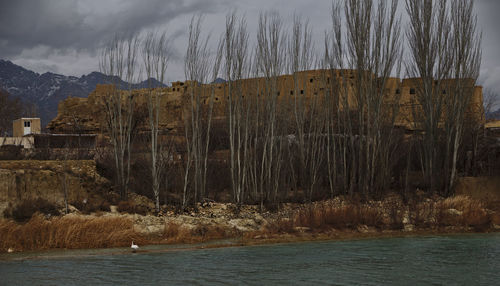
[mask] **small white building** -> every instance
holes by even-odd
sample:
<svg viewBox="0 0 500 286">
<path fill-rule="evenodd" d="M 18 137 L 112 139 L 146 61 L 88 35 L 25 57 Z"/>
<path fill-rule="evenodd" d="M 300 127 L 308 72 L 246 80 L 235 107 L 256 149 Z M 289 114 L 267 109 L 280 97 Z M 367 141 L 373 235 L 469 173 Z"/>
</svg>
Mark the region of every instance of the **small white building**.
<svg viewBox="0 0 500 286">
<path fill-rule="evenodd" d="M 13 137 L 20 137 L 31 134 L 40 134 L 41 132 L 41 123 L 40 118 L 19 118 L 21 119 L 14 120 L 13 123 Z"/>
</svg>

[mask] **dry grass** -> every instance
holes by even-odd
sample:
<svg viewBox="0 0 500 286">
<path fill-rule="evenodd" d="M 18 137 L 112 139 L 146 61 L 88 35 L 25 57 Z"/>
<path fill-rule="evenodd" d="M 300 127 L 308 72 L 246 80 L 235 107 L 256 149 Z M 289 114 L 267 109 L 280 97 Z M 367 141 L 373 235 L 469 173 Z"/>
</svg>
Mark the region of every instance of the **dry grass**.
<svg viewBox="0 0 500 286">
<path fill-rule="evenodd" d="M 472 227 L 478 230 L 488 229 L 492 220 L 488 212 L 486 212 L 484 203 L 478 200 L 465 196 L 460 195 L 458 196 L 448 198 L 438 203 L 438 210 L 437 218 L 440 225 L 445 226 L 459 226 Z"/>
<path fill-rule="evenodd" d="M 241 237 L 252 238 L 256 236 L 267 238 L 275 238 L 331 235 L 335 230 L 359 233 L 368 226 L 374 229 L 393 229 L 403 223 L 403 217 L 408 213 L 409 223 L 414 224 L 416 231 L 423 228 L 437 230 L 474 230 L 479 231 L 488 230 L 494 224 L 500 224 L 500 214 L 497 209 L 487 211 L 487 203 L 464 196 L 446 198 L 434 198 L 410 201 L 408 205 L 397 199 L 387 199 L 383 201 L 365 202 L 342 200 L 333 200 L 313 203 L 290 209 L 266 218 L 267 224 L 259 231 L 240 232 L 231 227 L 199 221 L 197 225 L 186 225 L 173 221 L 167 221 L 162 236 L 144 235 L 134 231 L 134 223 L 130 217 L 90 216 L 66 216 L 47 219 L 41 214 L 35 214 L 27 223 L 20 223 L 10 220 L 0 220 L 0 252 L 11 248 L 17 251 L 59 248 L 99 248 L 128 246 L 132 239 L 139 244 L 162 243 L 194 243 L 233 237 Z"/>
<path fill-rule="evenodd" d="M 349 204 L 341 206 L 337 206 L 326 203 L 311 208 L 307 208 L 296 214 L 294 220 L 297 226 L 304 226 L 316 229 L 334 228 L 339 229 L 356 228 L 357 226 L 364 225 L 372 227 L 382 227 L 383 222 L 380 210 L 377 209 L 366 204 Z"/>
<path fill-rule="evenodd" d="M 412 224 L 419 228 L 430 228 L 435 225 L 435 221 L 437 210 L 436 203 L 432 201 L 427 201 L 421 202 L 415 201 L 411 201 L 408 205 L 409 214 L 410 218 Z"/>
<path fill-rule="evenodd" d="M 173 222 L 166 223 L 163 235 L 163 239 L 170 243 L 191 243 L 202 242 L 211 240 L 227 238 L 232 235 L 224 228 L 219 226 L 209 225 L 199 225 L 193 228 L 184 227 L 177 223 Z"/>
<path fill-rule="evenodd" d="M 355 229 L 359 226 L 364 225 L 378 228 L 382 227 L 383 223 L 382 215 L 379 209 L 366 204 L 354 203 L 349 203 L 345 205 L 337 205 L 328 201 L 309 205 L 297 210 L 292 211 L 288 214 L 269 221 L 264 232 L 258 234 L 275 235 L 273 234 L 295 233 L 304 227 L 308 228 L 314 232 L 318 232 L 327 231 L 333 229 Z"/>
<path fill-rule="evenodd" d="M 142 236 L 134 232 L 133 227 L 133 223 L 130 219 L 118 217 L 90 217 L 86 218 L 69 216 L 46 219 L 41 215 L 34 215 L 26 224 L 19 224 L 9 220 L 0 220 L 0 251 L 6 251 L 11 248 L 17 251 L 26 250 L 35 250 L 57 248 L 93 248 L 120 247 L 129 245 L 132 240 L 142 243 L 146 242 Z"/>
</svg>

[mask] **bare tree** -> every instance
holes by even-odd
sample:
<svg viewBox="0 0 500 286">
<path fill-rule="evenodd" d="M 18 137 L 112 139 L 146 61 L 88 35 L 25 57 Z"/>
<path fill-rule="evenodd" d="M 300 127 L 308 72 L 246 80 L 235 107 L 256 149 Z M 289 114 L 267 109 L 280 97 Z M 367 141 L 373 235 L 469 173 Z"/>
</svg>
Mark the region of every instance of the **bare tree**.
<svg viewBox="0 0 500 286">
<path fill-rule="evenodd" d="M 197 202 L 201 198 L 205 197 L 206 185 L 206 178 L 208 162 L 208 155 L 210 140 L 210 131 L 212 123 L 212 118 L 214 90 L 203 85 L 210 79 L 215 80 L 218 76 L 222 49 L 220 45 L 217 51 L 215 57 L 211 57 L 211 52 L 208 46 L 209 36 L 204 39 L 200 39 L 201 33 L 202 15 L 192 17 L 189 29 L 189 34 L 188 47 L 185 59 L 185 75 L 189 83 L 188 91 L 189 95 L 189 115 L 186 119 L 186 126 L 185 130 L 186 134 L 187 154 L 184 181 L 182 204 L 184 208 L 188 204 L 189 173 L 192 167 L 194 172 L 192 183 L 193 195 L 192 193 L 193 202 Z"/>
<path fill-rule="evenodd" d="M 290 98 L 292 99 L 293 113 L 293 118 L 295 118 L 294 136 L 295 140 L 294 145 L 298 148 L 298 164 L 296 173 L 292 164 L 291 168 L 292 174 L 299 173 L 299 178 L 295 178 L 296 182 L 300 178 L 301 188 L 305 188 L 305 194 L 310 201 L 312 199 L 313 193 L 318 180 L 319 171 L 323 161 L 323 156 L 322 152 L 326 143 L 324 134 L 325 122 L 327 114 L 324 104 L 325 88 L 326 81 L 323 80 L 323 73 L 318 74 L 305 72 L 313 68 L 315 60 L 314 48 L 311 37 L 312 31 L 308 22 L 302 22 L 299 17 L 295 15 L 293 21 L 292 33 L 288 39 L 288 55 L 289 68 L 293 81 L 293 88 L 290 92 Z M 295 152 L 288 153 L 291 160 L 294 156 Z M 295 188 L 297 188 L 297 183 L 295 182 Z"/>
<path fill-rule="evenodd" d="M 422 129 L 421 159 L 424 178 L 429 190 L 433 191 L 443 182 L 438 182 L 440 178 L 440 165 L 438 161 L 439 132 L 439 125 L 443 112 L 444 98 L 441 93 L 445 79 L 449 78 L 453 62 L 450 50 L 450 43 L 451 23 L 448 15 L 447 0 L 436 1 L 428 0 L 406 0 L 406 8 L 410 21 L 407 33 L 409 49 L 409 58 L 406 62 L 406 71 L 409 77 L 418 78 L 415 97 L 411 99 L 416 107 L 413 111 L 413 119 L 415 123 L 415 129 Z"/>
<path fill-rule="evenodd" d="M 145 38 L 143 42 L 142 53 L 148 84 L 147 97 L 147 102 L 149 118 L 149 125 L 151 133 L 151 163 L 152 189 L 155 201 L 155 209 L 157 213 L 160 211 L 160 184 L 162 180 L 162 176 L 165 172 L 164 168 L 167 160 L 168 156 L 161 156 L 165 152 L 169 153 L 158 140 L 160 115 L 161 111 L 161 99 L 163 95 L 162 86 L 166 72 L 170 54 L 170 45 L 165 33 L 158 35 L 154 33 L 149 33 Z"/>
<path fill-rule="evenodd" d="M 128 191 L 128 187 L 130 175 L 131 155 L 131 148 L 133 133 L 135 126 L 134 117 L 135 95 L 132 89 L 132 83 L 135 81 L 138 74 L 137 65 L 137 54 L 139 46 L 139 40 L 135 35 L 127 38 L 116 36 L 101 53 L 99 65 L 101 72 L 108 76 L 112 85 L 105 97 L 104 102 L 106 114 L 107 127 L 113 147 L 116 171 L 116 178 L 121 198 L 126 199 Z M 122 78 L 128 83 L 123 92 L 119 82 Z"/>
<path fill-rule="evenodd" d="M 6 136 L 9 130 L 13 129 L 12 128 L 13 121 L 18 118 L 22 115 L 23 110 L 21 102 L 18 98 L 11 98 L 10 94 L 6 91 L 0 88 L 0 136 Z"/>
<path fill-rule="evenodd" d="M 344 2 L 345 29 L 342 24 L 342 8 L 340 4 L 334 4 L 332 8 L 332 32 L 327 35 L 325 42 L 325 66 L 330 69 L 324 81 L 329 88 L 325 96 L 325 105 L 328 120 L 327 127 L 327 159 L 330 188 L 330 194 L 334 193 L 333 184 L 341 184 L 344 192 L 352 193 L 358 191 L 366 195 L 386 189 L 391 177 L 391 155 L 395 144 L 392 133 L 399 102 L 399 98 L 390 87 L 389 76 L 399 74 L 401 58 L 400 23 L 397 14 L 397 1 L 393 1 L 389 4 L 385 1 L 379 1 L 377 6 L 373 8 L 373 0 L 349 0 Z"/>
<path fill-rule="evenodd" d="M 495 112 L 495 108 L 497 108 L 499 103 L 500 103 L 500 94 L 495 91 L 491 89 L 484 89 L 483 96 L 483 105 L 484 113 L 486 118 L 484 119 L 490 119 L 488 118 L 487 118 L 489 113 Z"/>
<path fill-rule="evenodd" d="M 239 21 L 234 11 L 226 16 L 226 28 L 222 38 L 224 50 L 223 53 L 223 60 L 224 74 L 226 78 L 227 92 L 227 107 L 228 127 L 230 154 L 230 165 L 231 181 L 234 201 L 238 204 L 242 204 L 247 174 L 247 164 L 249 129 L 249 114 L 248 95 L 245 100 L 245 94 L 248 94 L 250 86 L 243 86 L 243 79 L 249 75 L 249 70 L 248 33 L 246 29 L 246 21 L 243 16 Z"/>
<path fill-rule="evenodd" d="M 279 181 L 281 173 L 284 137 L 281 128 L 279 117 L 278 100 L 280 93 L 278 78 L 285 71 L 286 63 L 286 42 L 286 35 L 283 30 L 283 21 L 277 12 L 270 13 L 261 13 L 259 19 L 259 26 L 257 34 L 257 44 L 255 56 L 257 74 L 263 76 L 263 85 L 258 87 L 261 96 L 258 102 L 258 118 L 254 129 L 255 135 L 255 142 L 254 147 L 258 146 L 261 151 L 255 158 L 255 164 L 260 165 L 254 167 L 256 176 L 257 188 L 260 193 L 261 209 L 265 200 L 271 203 L 276 202 L 278 193 Z"/>
<path fill-rule="evenodd" d="M 453 80 L 450 92 L 452 92 L 446 100 L 445 123 L 446 140 L 445 169 L 447 180 L 445 183 L 445 194 L 449 194 L 453 188 L 456 180 L 457 166 L 457 162 L 459 158 L 459 150 L 464 132 L 466 116 L 466 112 L 470 107 L 474 93 L 475 85 L 479 74 L 481 59 L 481 35 L 477 30 L 477 17 L 473 12 L 474 0 L 458 0 L 452 2 L 450 14 L 452 29 L 451 43 L 452 49 L 453 64 L 451 74 Z M 480 125 L 481 121 L 476 123 Z"/>
<path fill-rule="evenodd" d="M 442 0 L 434 2 L 430 0 L 406 0 L 406 7 L 410 20 L 410 25 L 407 33 L 410 49 L 410 59 L 407 63 L 407 69 L 408 75 L 419 78 L 416 97 L 419 108 L 413 115 L 419 127 L 423 130 L 422 159 L 422 167 L 425 180 L 430 191 L 443 190 L 445 194 L 449 194 L 453 187 L 456 177 L 460 146 L 464 130 L 465 113 L 469 107 L 478 75 L 481 58 L 481 51 L 480 46 L 481 36 L 477 31 L 477 19 L 473 12 L 473 0 L 463 0 L 453 1 L 450 8 L 446 0 Z M 437 153 L 443 153 L 441 157 Z"/>
</svg>

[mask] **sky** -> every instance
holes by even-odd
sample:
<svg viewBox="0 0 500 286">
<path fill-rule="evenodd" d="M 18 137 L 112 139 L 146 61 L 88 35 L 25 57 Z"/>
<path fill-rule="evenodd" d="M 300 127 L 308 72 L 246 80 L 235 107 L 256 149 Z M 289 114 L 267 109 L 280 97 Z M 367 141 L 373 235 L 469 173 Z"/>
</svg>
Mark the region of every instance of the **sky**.
<svg viewBox="0 0 500 286">
<path fill-rule="evenodd" d="M 80 76 L 98 70 L 99 50 L 117 33 L 134 33 L 143 34 L 149 31 L 165 32 L 172 38 L 173 52 L 167 73 L 166 82 L 184 80 L 183 60 L 187 39 L 187 30 L 190 18 L 197 14 L 204 14 L 203 32 L 216 40 L 224 28 L 226 13 L 234 10 L 246 17 L 251 38 L 255 38 L 259 12 L 273 10 L 278 11 L 285 21 L 289 21 L 296 14 L 309 21 L 312 27 L 316 46 L 320 46 L 325 30 L 331 28 L 330 14 L 331 0 L 205 0 L 13 0 L 0 0 L 0 59 L 10 60 L 16 64 L 40 73 L 49 72 L 67 75 Z M 478 16 L 478 25 L 483 33 L 483 57 L 479 82 L 483 87 L 500 95 L 500 18 L 498 14 L 500 7 L 500 0 L 476 0 L 475 8 Z M 404 12 L 404 0 L 399 2 L 400 12 Z"/>
</svg>

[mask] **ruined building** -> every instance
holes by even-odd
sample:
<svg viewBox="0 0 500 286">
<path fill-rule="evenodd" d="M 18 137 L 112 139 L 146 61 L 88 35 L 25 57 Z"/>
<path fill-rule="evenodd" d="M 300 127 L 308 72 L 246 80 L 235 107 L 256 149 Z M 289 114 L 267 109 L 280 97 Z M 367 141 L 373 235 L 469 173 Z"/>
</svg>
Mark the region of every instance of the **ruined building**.
<svg viewBox="0 0 500 286">
<path fill-rule="evenodd" d="M 358 75 L 357 71 L 351 70 L 312 70 L 300 72 L 290 75 L 283 75 L 271 80 L 264 78 L 250 78 L 232 82 L 230 88 L 239 90 L 240 98 L 250 98 L 257 99 L 274 94 L 278 100 L 279 106 L 284 108 L 288 102 L 292 104 L 296 95 L 303 99 L 306 105 L 317 97 L 324 98 L 326 94 L 335 97 L 336 108 L 343 110 L 355 110 L 359 107 L 355 95 Z M 214 119 L 224 119 L 227 111 L 228 93 L 230 87 L 228 82 L 197 85 L 193 82 L 185 82 L 173 82 L 171 87 L 162 88 L 159 93 L 161 97 L 160 102 L 162 112 L 160 116 L 160 129 L 181 133 L 186 119 L 189 114 L 190 92 L 194 86 L 198 87 L 197 91 L 202 93 L 202 104 L 208 105 L 213 97 Z M 59 103 L 57 117 L 51 121 L 47 127 L 53 133 L 68 133 L 79 134 L 86 133 L 101 134 L 106 132 L 105 103 L 106 96 L 113 92 L 113 87 L 108 85 L 100 85 L 86 98 L 69 98 Z M 408 130 L 420 130 L 413 116 L 421 112 L 416 99 L 417 92 L 421 84 L 421 79 L 410 79 L 388 78 L 385 82 L 381 82 L 371 74 L 367 73 L 363 77 L 374 81 L 378 87 L 374 92 L 380 93 L 383 97 L 383 103 L 385 107 L 397 106 L 397 112 L 394 123 L 398 127 Z M 467 113 L 471 120 L 480 123 L 484 122 L 484 117 L 482 95 L 482 87 L 470 85 L 472 96 Z M 146 90 L 134 90 L 137 114 L 147 115 Z M 452 88 L 445 88 L 453 84 L 454 80 L 446 80 L 441 83 L 442 90 L 436 91 L 444 97 L 444 101 L 452 95 Z M 138 128 L 142 130 L 148 130 L 147 123 L 143 121 Z"/>
</svg>

